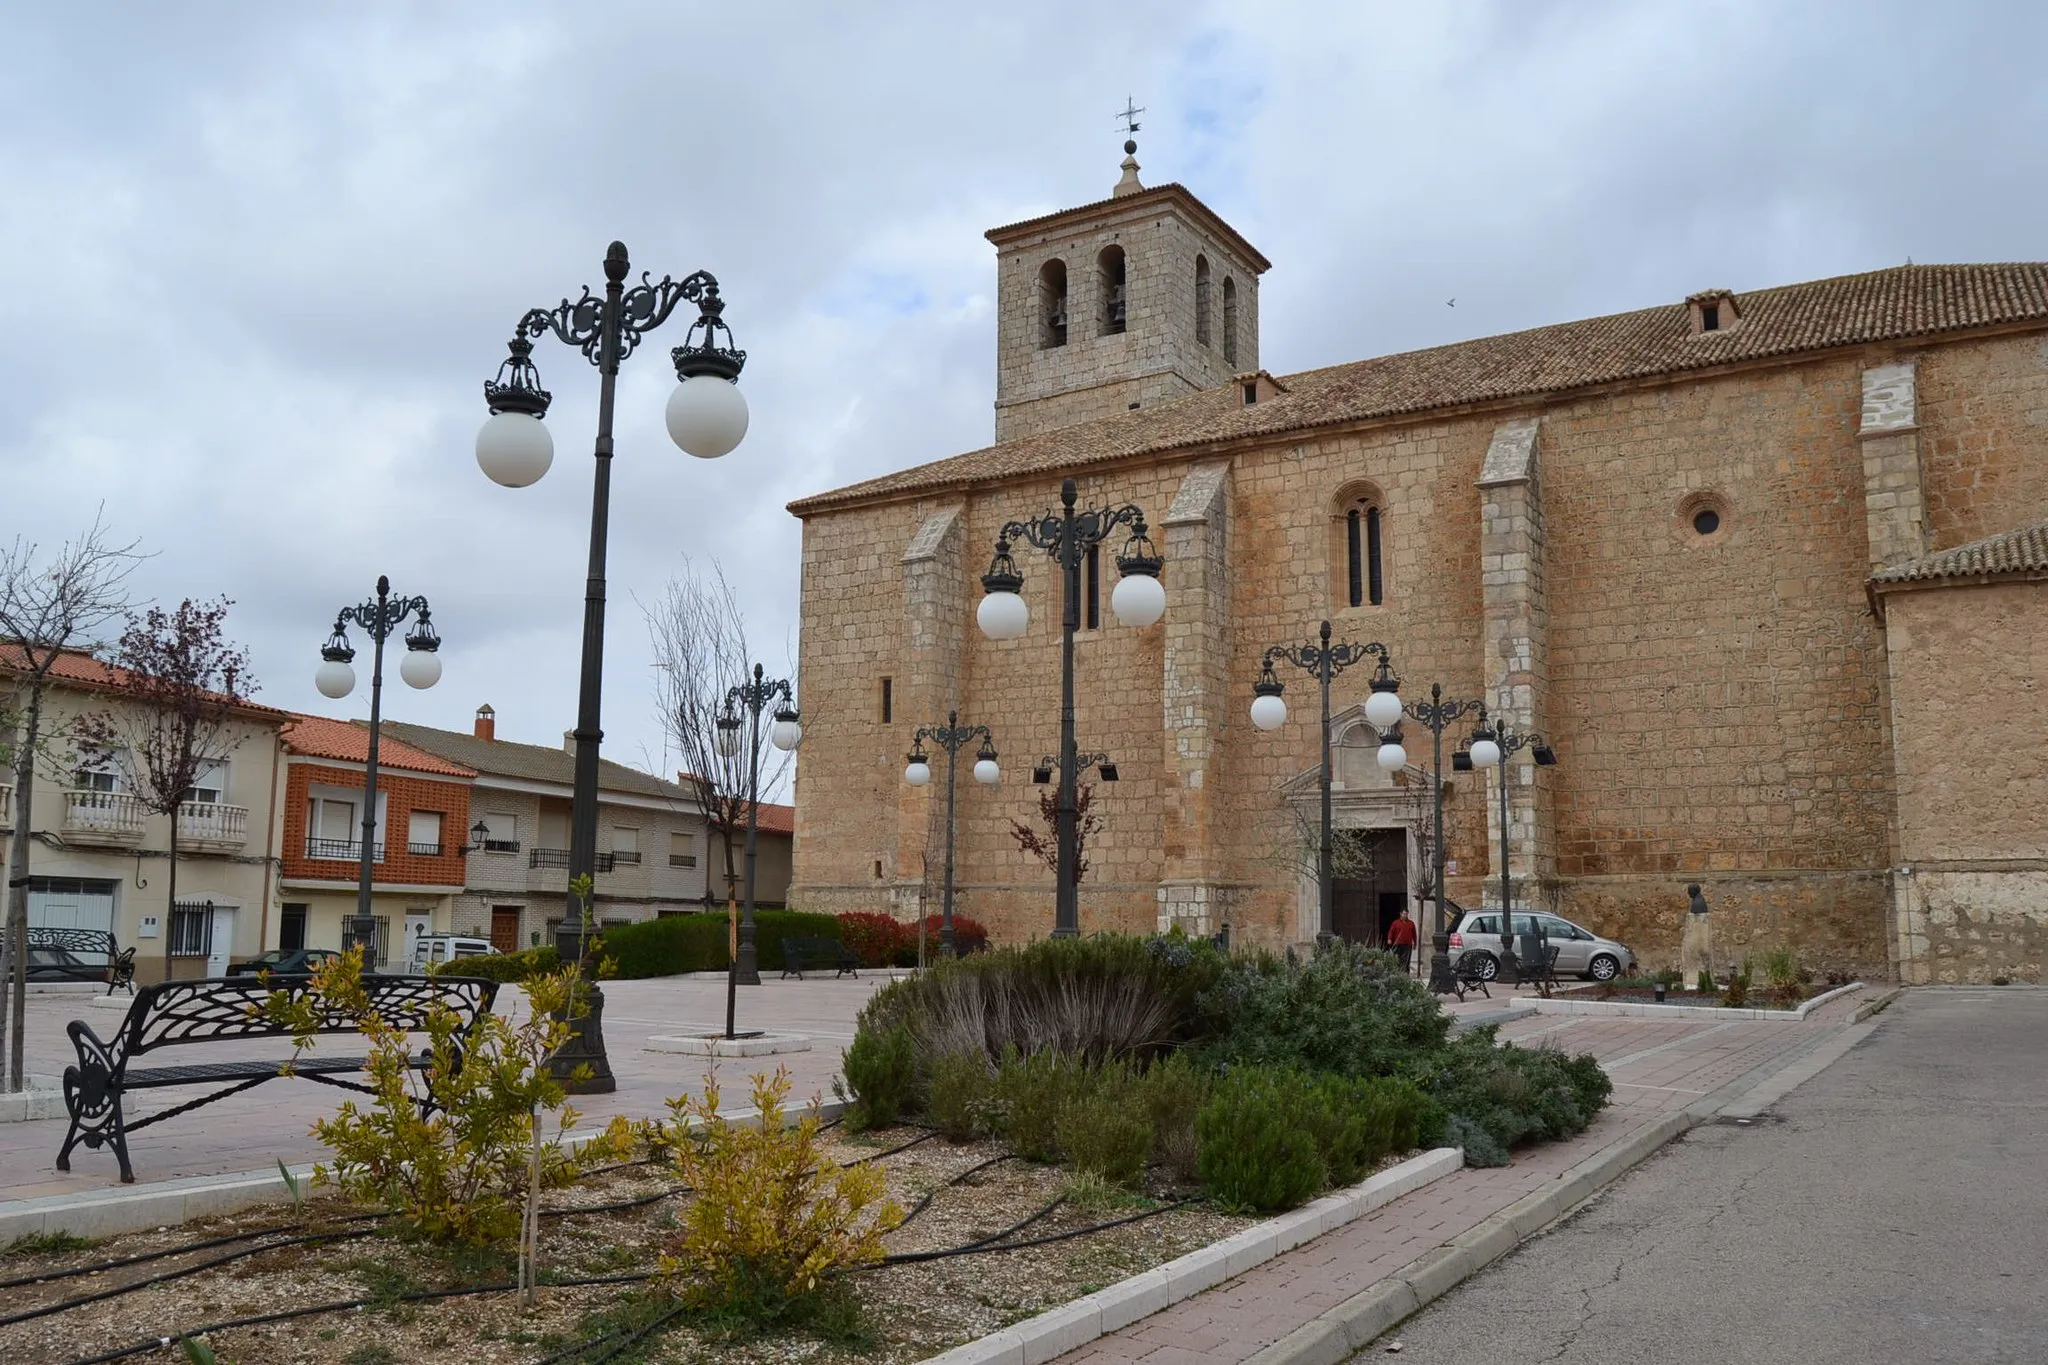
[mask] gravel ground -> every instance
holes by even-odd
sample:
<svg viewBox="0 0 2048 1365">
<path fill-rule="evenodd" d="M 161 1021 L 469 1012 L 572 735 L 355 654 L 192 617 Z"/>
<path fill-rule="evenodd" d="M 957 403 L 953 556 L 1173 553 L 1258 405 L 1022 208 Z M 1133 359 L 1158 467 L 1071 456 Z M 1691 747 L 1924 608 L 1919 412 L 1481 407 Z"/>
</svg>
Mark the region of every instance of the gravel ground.
<svg viewBox="0 0 2048 1365">
<path fill-rule="evenodd" d="M 79 1361 L 141 1340 L 224 1320 L 367 1297 L 383 1300 L 367 1307 L 212 1333 L 207 1339 L 225 1365 L 290 1362 L 324 1365 L 407 1365 L 459 1346 L 465 1363 L 531 1365 L 572 1344 L 617 1327 L 621 1307 L 646 1315 L 663 1291 L 640 1283 L 542 1287 L 538 1306 L 522 1312 L 509 1291 L 405 1304 L 405 1293 L 510 1281 L 510 1258 L 473 1253 L 462 1257 L 383 1234 L 372 1221 L 338 1222 L 353 1212 L 325 1199 L 310 1201 L 298 1219 L 276 1208 L 107 1241 L 87 1251 L 30 1254 L 0 1252 L 0 1280 L 119 1259 L 234 1233 L 275 1228 L 268 1241 L 325 1230 L 337 1240 L 268 1250 L 95 1304 L 0 1328 L 0 1365 Z M 1250 1224 L 1200 1203 L 1044 1246 L 877 1268 L 851 1277 L 872 1339 L 838 1345 L 807 1333 L 729 1342 L 680 1319 L 623 1360 L 766 1362 L 913 1362 L 1180 1256 Z M 955 1146 L 934 1138 L 882 1159 L 892 1195 L 907 1209 L 935 1190 L 930 1206 L 886 1240 L 891 1253 L 952 1248 L 1002 1230 L 1045 1208 L 1064 1188 L 1061 1171 L 1008 1159 L 950 1186 L 947 1181 L 1003 1153 L 994 1143 Z M 548 1219 L 540 1255 L 544 1280 L 637 1274 L 654 1266 L 686 1196 L 670 1195 L 638 1208 Z M 0 1290 L 0 1316 L 128 1285 L 247 1248 L 235 1244 L 64 1280 Z M 1085 1208 L 1064 1203 L 1017 1235 L 1018 1240 L 1069 1232 L 1162 1206 L 1190 1192 L 1156 1185 Z M 563 1209 L 666 1194 L 676 1182 L 653 1167 L 630 1167 L 596 1176 L 549 1196 L 548 1207 Z M 834 1158 L 854 1161 L 912 1141 L 918 1130 L 901 1129 L 856 1137 L 826 1134 Z M 128 1359 L 183 1359 L 168 1348 Z"/>
</svg>

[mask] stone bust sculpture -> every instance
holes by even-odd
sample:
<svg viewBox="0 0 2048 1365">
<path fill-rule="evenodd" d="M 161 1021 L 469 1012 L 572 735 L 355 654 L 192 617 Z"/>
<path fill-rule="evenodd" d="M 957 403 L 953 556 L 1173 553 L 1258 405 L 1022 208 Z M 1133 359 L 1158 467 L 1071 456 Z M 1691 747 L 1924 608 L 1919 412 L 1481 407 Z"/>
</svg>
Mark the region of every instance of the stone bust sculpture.
<svg viewBox="0 0 2048 1365">
<path fill-rule="evenodd" d="M 1694 915 L 1704 915 L 1708 913 L 1708 905 L 1702 894 L 1699 884 L 1688 884 L 1687 889 L 1689 900 L 1689 912 Z"/>
</svg>

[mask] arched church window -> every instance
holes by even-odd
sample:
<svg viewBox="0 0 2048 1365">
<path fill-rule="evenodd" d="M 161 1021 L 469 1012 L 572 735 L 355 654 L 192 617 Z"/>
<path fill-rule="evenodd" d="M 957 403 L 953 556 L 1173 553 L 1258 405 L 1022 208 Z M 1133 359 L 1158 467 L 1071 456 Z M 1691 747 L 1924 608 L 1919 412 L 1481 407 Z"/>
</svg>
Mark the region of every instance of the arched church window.
<svg viewBox="0 0 2048 1365">
<path fill-rule="evenodd" d="M 1041 349 L 1063 346 L 1067 343 L 1067 271 L 1063 261 L 1056 259 L 1046 262 L 1039 273 L 1038 296 L 1040 318 L 1039 343 Z"/>
<path fill-rule="evenodd" d="M 1370 485 L 1360 484 L 1348 486 L 1338 497 L 1333 526 L 1331 565 L 1335 597 L 1340 605 L 1352 608 L 1383 605 L 1386 597 L 1386 562 L 1383 499 L 1378 490 Z"/>
<path fill-rule="evenodd" d="M 1112 245 L 1104 248 L 1098 257 L 1101 310 L 1099 334 L 1104 336 L 1122 334 L 1126 328 L 1126 264 L 1124 251 L 1120 246 Z"/>
<path fill-rule="evenodd" d="M 1197 344 L 1207 346 L 1212 345 L 1212 286 L 1210 266 L 1205 255 L 1197 255 L 1195 263 L 1195 332 Z"/>
<path fill-rule="evenodd" d="M 1222 348 L 1226 362 L 1235 365 L 1238 361 L 1237 329 L 1238 325 L 1236 287 L 1233 278 L 1226 276 L 1222 285 Z"/>
</svg>

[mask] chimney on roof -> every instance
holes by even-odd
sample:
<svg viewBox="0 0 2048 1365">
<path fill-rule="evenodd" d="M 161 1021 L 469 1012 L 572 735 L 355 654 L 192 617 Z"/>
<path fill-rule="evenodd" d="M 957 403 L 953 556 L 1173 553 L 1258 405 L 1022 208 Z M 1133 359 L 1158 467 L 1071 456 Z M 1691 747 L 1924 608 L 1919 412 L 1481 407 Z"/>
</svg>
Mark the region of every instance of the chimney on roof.
<svg viewBox="0 0 2048 1365">
<path fill-rule="evenodd" d="M 490 705 L 486 704 L 479 707 L 476 713 L 473 732 L 475 737 L 487 741 L 495 741 L 495 712 Z"/>
<path fill-rule="evenodd" d="M 564 730 L 563 735 L 563 748 L 566 753 L 574 754 L 576 749 L 575 734 L 574 730 Z"/>
</svg>

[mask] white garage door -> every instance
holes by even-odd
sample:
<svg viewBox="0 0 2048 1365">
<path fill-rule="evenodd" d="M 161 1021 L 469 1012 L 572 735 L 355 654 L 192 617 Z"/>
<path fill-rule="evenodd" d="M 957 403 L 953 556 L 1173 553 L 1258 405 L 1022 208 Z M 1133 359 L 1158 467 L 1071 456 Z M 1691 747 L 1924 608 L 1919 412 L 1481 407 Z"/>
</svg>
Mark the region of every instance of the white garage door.
<svg viewBox="0 0 2048 1365">
<path fill-rule="evenodd" d="M 72 928 L 112 932 L 114 927 L 115 893 L 116 882 L 109 880 L 33 878 L 28 889 L 28 923 L 33 927 Z"/>
</svg>

